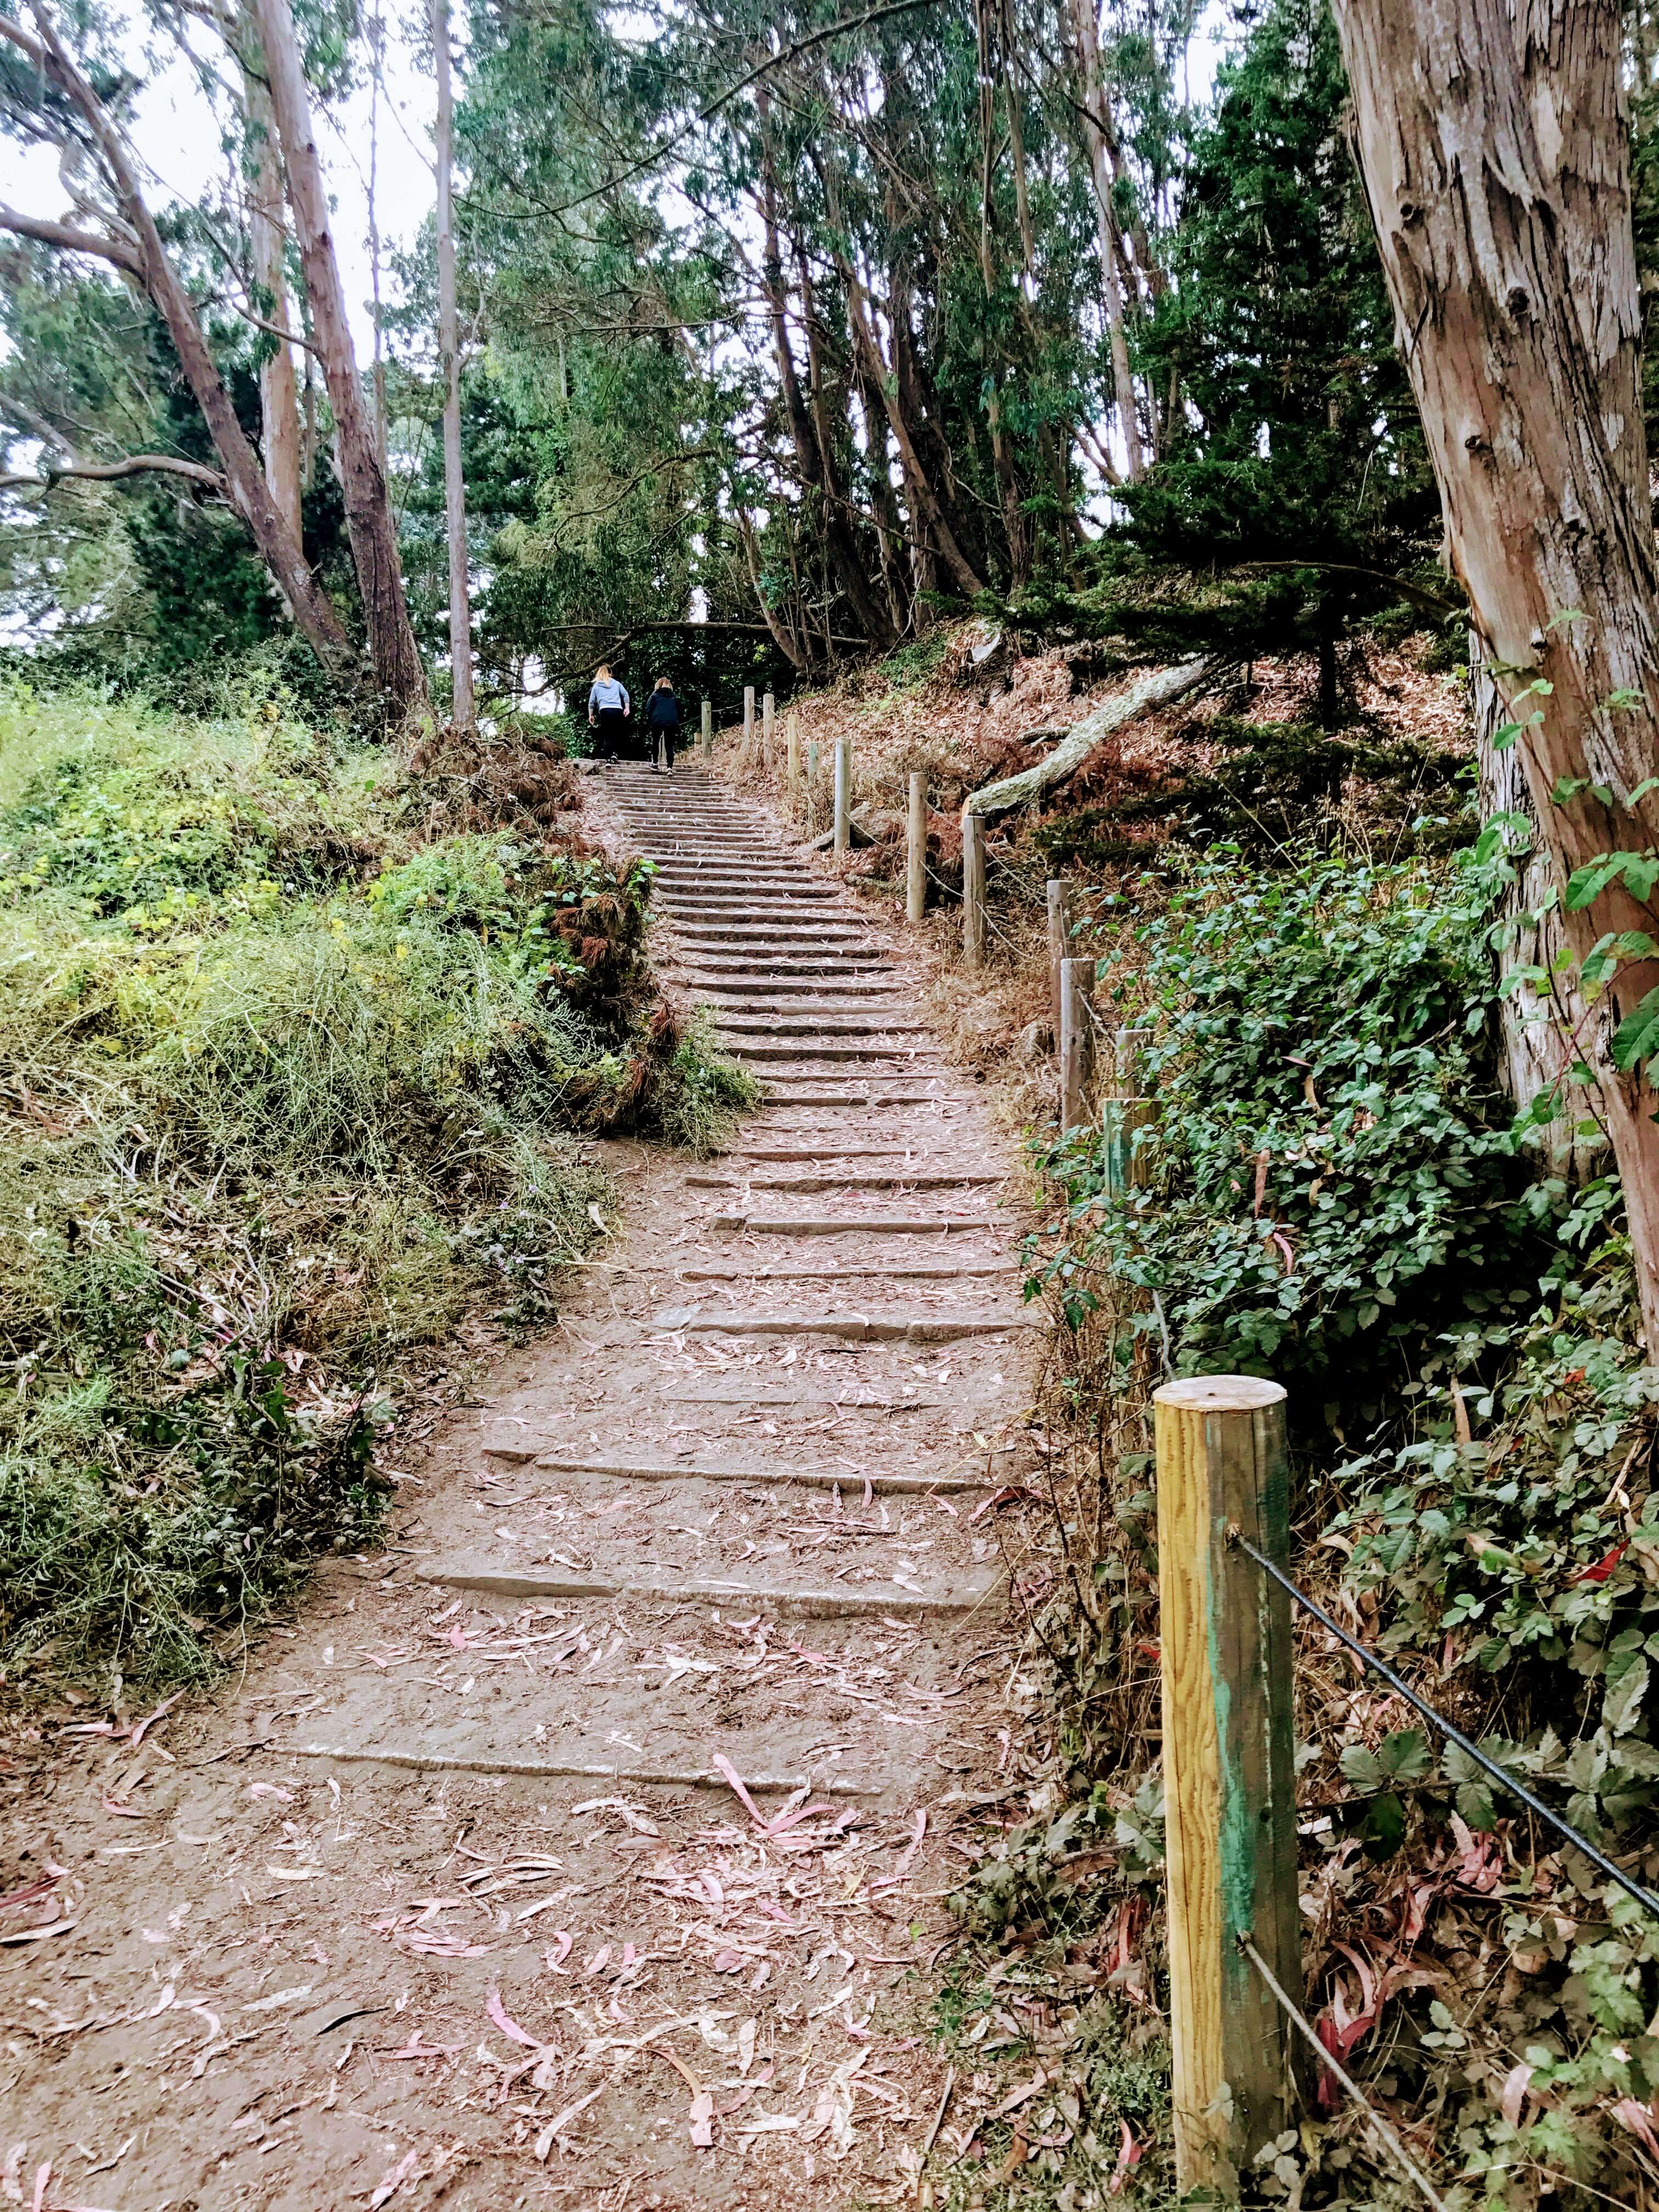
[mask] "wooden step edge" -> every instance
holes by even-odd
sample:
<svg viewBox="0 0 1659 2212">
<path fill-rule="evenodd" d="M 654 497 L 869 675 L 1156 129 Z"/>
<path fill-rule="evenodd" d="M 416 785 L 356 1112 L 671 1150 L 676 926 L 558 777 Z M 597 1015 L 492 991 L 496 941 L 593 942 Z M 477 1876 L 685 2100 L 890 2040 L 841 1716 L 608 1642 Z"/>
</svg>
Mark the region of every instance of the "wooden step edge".
<svg viewBox="0 0 1659 2212">
<path fill-rule="evenodd" d="M 977 1315 L 916 1316 L 846 1314 L 754 1316 L 672 1309 L 644 1319 L 642 1328 L 655 1334 L 714 1334 L 775 1337 L 829 1337 L 850 1342 L 942 1345 L 976 1337 L 1006 1334 L 1043 1325 L 1043 1317 L 1024 1310 L 1007 1316 Z"/>
<path fill-rule="evenodd" d="M 725 1465 L 618 1462 L 514 1445 L 484 1445 L 483 1456 L 513 1465 L 532 1465 L 538 1470 L 556 1474 L 594 1475 L 615 1480 L 659 1482 L 692 1480 L 805 1486 L 858 1492 L 866 1481 L 876 1493 L 925 1496 L 937 1491 L 955 1493 L 985 1489 L 985 1479 L 978 1476 L 849 1472 L 844 1469 L 798 1468 L 775 1465 L 760 1468 Z"/>
<path fill-rule="evenodd" d="M 544 1779 L 574 1778 L 637 1788 L 707 1788 L 731 1792 L 730 1778 L 714 1770 L 631 1767 L 574 1761 L 521 1759 L 448 1754 L 387 1747 L 309 1744 L 288 1747 L 275 1753 L 276 1756 L 331 1760 L 340 1764 L 386 1765 L 404 1771 L 463 1773 Z M 811 1777 L 758 1771 L 740 1777 L 750 1793 L 788 1794 L 805 1789 L 849 1797 L 876 1797 L 885 1794 L 884 1785 L 857 1782 L 831 1771 Z"/>
<path fill-rule="evenodd" d="M 418 1570 L 417 1580 L 434 1586 L 508 1598 L 624 1599 L 678 1603 L 704 1603 L 721 1608 L 767 1610 L 785 1618 L 890 1617 L 900 1620 L 921 1619 L 941 1613 L 969 1613 L 983 1607 L 1003 1587 L 1001 1576 L 966 1581 L 954 1590 L 917 1594 L 887 1583 L 875 1586 L 793 1588 L 711 1579 L 660 1581 L 642 1577 L 573 1577 L 461 1562 Z"/>
<path fill-rule="evenodd" d="M 708 1224 L 714 1231 L 793 1236 L 845 1235 L 849 1234 L 940 1236 L 978 1232 L 1007 1235 L 1007 1224 L 990 1219 L 956 1220 L 921 1219 L 895 1217 L 845 1220 L 823 1218 L 769 1219 L 734 1213 L 714 1215 Z"/>
</svg>

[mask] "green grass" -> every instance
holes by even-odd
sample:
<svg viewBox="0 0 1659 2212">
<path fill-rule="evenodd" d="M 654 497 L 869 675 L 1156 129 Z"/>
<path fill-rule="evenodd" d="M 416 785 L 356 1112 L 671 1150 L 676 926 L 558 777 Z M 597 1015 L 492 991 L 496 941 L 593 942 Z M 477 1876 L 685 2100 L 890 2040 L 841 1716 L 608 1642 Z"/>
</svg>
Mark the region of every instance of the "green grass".
<svg viewBox="0 0 1659 2212">
<path fill-rule="evenodd" d="M 746 1079 L 658 1008 L 644 949 L 650 870 L 618 871 L 582 840 L 449 830 L 431 793 L 388 758 L 307 729 L 263 701 L 210 721 L 16 688 L 0 691 L 0 1665 L 177 1681 L 208 1674 L 323 1547 L 354 1547 L 373 1534 L 385 1502 L 373 1446 L 403 1376 L 474 1309 L 526 1329 L 553 1316 L 561 1270 L 590 1244 L 605 1180 L 581 1153 L 580 1133 L 632 1127 L 699 1149 L 716 1144 L 750 1096 Z"/>
</svg>

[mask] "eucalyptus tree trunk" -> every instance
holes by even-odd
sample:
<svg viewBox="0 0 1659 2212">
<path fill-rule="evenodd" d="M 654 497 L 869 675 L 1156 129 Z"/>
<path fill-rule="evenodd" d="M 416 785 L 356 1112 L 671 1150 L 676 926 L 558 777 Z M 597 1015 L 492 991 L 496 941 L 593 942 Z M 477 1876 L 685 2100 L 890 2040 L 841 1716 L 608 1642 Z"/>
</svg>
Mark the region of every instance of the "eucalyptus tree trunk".
<svg viewBox="0 0 1659 2212">
<path fill-rule="evenodd" d="M 396 527 L 355 360 L 345 301 L 330 226 L 329 204 L 289 0 L 251 0 L 288 174 L 289 201 L 300 246 L 314 337 L 320 355 L 336 429 L 336 456 L 374 673 L 389 711 L 400 719 L 426 706 L 425 677 L 407 610 Z"/>
<path fill-rule="evenodd" d="M 471 733 L 475 725 L 465 484 L 462 464 L 456 260 L 453 204 L 453 113 L 447 0 L 432 0 L 432 23 L 436 76 L 436 251 L 439 302 L 439 364 L 444 392 L 443 434 L 449 574 L 449 628 L 453 684 L 453 720 L 457 730 Z"/>
<path fill-rule="evenodd" d="M 204 334 L 196 307 L 170 259 L 139 185 L 125 141 L 98 94 L 43 13 L 38 42 L 15 24 L 6 27 L 6 38 L 24 51 L 82 118 L 129 238 L 106 239 L 51 225 L 34 226 L 33 234 L 59 234 L 51 241 L 95 253 L 119 266 L 138 283 L 165 323 L 181 368 L 201 410 L 222 469 L 228 492 L 295 622 L 325 667 L 344 681 L 353 679 L 352 650 L 334 609 L 311 574 L 300 539 L 279 508 L 240 422 Z"/>
<path fill-rule="evenodd" d="M 1659 842 L 1659 794 L 1641 788 L 1659 769 L 1659 590 L 1638 374 L 1639 304 L 1631 217 L 1629 137 L 1620 75 L 1622 9 L 1605 0 L 1337 0 L 1336 15 L 1354 101 L 1354 132 L 1401 338 L 1441 492 L 1449 555 L 1520 732 L 1517 750 L 1557 882 L 1607 852 L 1651 850 Z M 1659 1355 L 1659 1100 L 1642 1072 L 1617 1069 L 1599 1040 L 1585 1040 L 1626 1199 L 1647 1346 Z M 1655 915 L 1615 880 L 1587 909 L 1563 918 L 1579 959 L 1609 932 L 1655 930 Z M 1659 979 L 1659 961 L 1636 958 L 1621 966 L 1610 991 L 1616 1013 L 1627 1015 Z"/>
<path fill-rule="evenodd" d="M 1085 137 L 1090 156 L 1097 215 L 1097 241 L 1112 367 L 1116 412 L 1125 446 L 1127 477 L 1133 482 L 1143 476 L 1145 466 L 1133 380 L 1127 346 L 1125 308 L 1113 198 L 1114 173 L 1103 126 L 1106 95 L 1099 47 L 1096 0 L 1068 0 L 1081 85 Z"/>
<path fill-rule="evenodd" d="M 278 135 L 267 88 L 258 78 L 244 70 L 243 90 L 251 169 L 248 198 L 250 252 L 253 280 L 263 297 L 262 313 L 278 328 L 289 329 L 290 311 L 284 262 L 285 202 Z M 277 339 L 259 369 L 262 443 L 266 481 L 276 507 L 296 539 L 302 540 L 301 424 L 297 382 L 292 351 L 287 341 Z"/>
</svg>

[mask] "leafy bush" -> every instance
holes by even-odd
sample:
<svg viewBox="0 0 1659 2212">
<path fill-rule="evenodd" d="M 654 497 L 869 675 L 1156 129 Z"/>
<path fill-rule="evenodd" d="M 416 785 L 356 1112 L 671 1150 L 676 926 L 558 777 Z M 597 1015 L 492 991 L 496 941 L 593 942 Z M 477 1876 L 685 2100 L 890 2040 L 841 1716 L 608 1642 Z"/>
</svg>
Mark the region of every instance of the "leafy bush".
<svg viewBox="0 0 1659 2212">
<path fill-rule="evenodd" d="M 1149 1024 L 1146 1087 L 1160 1101 L 1153 1182 L 1139 1190 L 1108 1191 L 1109 1147 L 1086 1139 L 1055 1162 L 1070 1196 L 1068 1235 L 1033 1285 L 1060 1281 L 1079 1261 L 1108 1267 L 1148 1295 L 1141 1326 L 1165 1329 L 1178 1367 L 1331 1376 L 1340 1359 L 1343 1395 L 1375 1380 L 1393 1346 L 1420 1338 L 1438 1314 L 1521 1311 L 1546 1256 L 1507 1105 L 1498 1091 L 1485 1043 L 1496 994 L 1484 951 L 1486 880 L 1468 864 L 1437 876 L 1417 863 L 1384 868 L 1320 859 L 1279 874 L 1255 873 L 1216 856 L 1141 931 L 1140 968 L 1116 1018 Z"/>
<path fill-rule="evenodd" d="M 311 1549 L 362 1541 L 380 1510 L 371 1445 L 402 1358 L 442 1338 L 481 1300 L 513 1328 L 551 1318 L 561 1269 L 590 1243 L 605 1180 L 575 1148 L 574 1132 L 628 1127 L 715 1133 L 744 1080 L 656 1007 L 644 946 L 651 870 L 618 870 L 586 843 L 447 830 L 428 792 L 386 759 L 293 726 L 260 702 L 240 719 L 191 726 L 129 703 L 0 692 L 0 1350 L 14 1386 L 0 1401 L 0 1662 L 110 1662 L 131 1675 L 197 1673 L 289 1584 Z"/>
</svg>

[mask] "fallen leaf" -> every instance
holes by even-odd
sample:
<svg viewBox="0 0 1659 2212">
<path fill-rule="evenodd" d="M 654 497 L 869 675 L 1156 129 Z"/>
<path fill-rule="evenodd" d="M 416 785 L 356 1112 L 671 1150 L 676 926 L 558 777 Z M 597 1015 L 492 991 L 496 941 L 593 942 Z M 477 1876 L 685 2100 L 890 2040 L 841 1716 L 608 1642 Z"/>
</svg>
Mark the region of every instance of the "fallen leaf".
<svg viewBox="0 0 1659 2212">
<path fill-rule="evenodd" d="M 604 2084 L 565 2109 L 544 2127 L 537 2138 L 534 2148 L 537 2160 L 545 2162 L 554 2143 L 574 2119 L 604 2093 Z"/>
<path fill-rule="evenodd" d="M 712 2091 L 699 2088 L 692 2100 L 689 2118 L 690 2143 L 696 2148 L 711 2148 L 713 2144 L 714 2103 Z M 756 2130 L 752 2124 L 742 2132 L 752 2132 Z"/>
<path fill-rule="evenodd" d="M 1121 2119 L 1121 2139 L 1120 2151 L 1112 2176 L 1108 2183 L 1108 2194 L 1121 2195 L 1132 2169 L 1139 2161 L 1142 2154 L 1142 2146 L 1136 2140 L 1127 2121 Z"/>
</svg>

